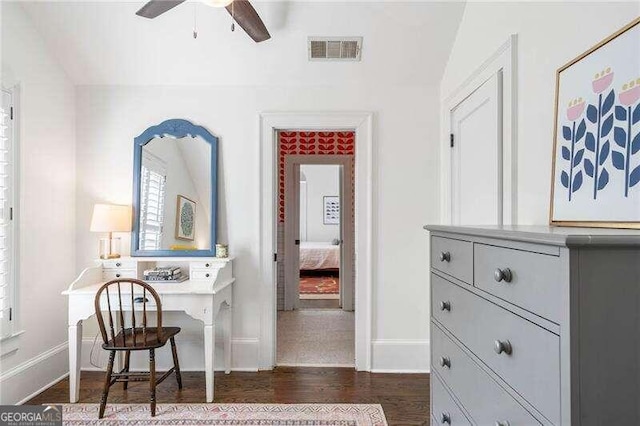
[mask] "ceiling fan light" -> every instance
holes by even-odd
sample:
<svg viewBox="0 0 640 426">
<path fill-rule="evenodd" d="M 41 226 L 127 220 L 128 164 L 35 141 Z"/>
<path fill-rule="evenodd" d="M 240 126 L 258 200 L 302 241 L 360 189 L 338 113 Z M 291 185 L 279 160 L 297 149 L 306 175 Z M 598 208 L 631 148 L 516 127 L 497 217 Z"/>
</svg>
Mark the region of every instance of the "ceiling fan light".
<svg viewBox="0 0 640 426">
<path fill-rule="evenodd" d="M 209 6 L 218 8 L 227 6 L 233 2 L 233 0 L 201 0 L 202 2 L 203 3 Z"/>
</svg>

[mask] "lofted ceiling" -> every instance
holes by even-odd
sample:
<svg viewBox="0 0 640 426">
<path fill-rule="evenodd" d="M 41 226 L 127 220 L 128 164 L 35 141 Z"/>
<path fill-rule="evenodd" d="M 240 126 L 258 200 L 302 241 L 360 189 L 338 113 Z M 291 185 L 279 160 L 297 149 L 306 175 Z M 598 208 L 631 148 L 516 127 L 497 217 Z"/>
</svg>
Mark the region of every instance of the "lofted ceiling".
<svg viewBox="0 0 640 426">
<path fill-rule="evenodd" d="M 216 9 L 197 2 L 187 2 L 152 21 L 134 15 L 144 2 L 37 1 L 20 3 L 75 84 L 82 85 L 235 85 L 256 86 L 392 84 L 438 84 L 447 61 L 464 8 L 463 2 L 262 2 L 253 0 L 254 6 L 263 19 L 272 36 L 271 40 L 256 44 L 238 26 L 233 34 L 230 30 L 231 18 L 224 9 Z M 364 36 L 362 62 L 307 62 L 307 36 Z M 193 39 L 194 11 L 197 18 L 198 38 Z"/>
</svg>

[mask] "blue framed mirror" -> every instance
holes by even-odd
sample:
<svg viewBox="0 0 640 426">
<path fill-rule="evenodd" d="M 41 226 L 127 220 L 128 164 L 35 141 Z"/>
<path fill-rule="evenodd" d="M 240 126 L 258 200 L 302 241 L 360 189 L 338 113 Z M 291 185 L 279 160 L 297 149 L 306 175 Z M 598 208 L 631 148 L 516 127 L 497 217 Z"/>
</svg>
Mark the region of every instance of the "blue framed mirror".
<svg viewBox="0 0 640 426">
<path fill-rule="evenodd" d="M 182 119 L 170 119 L 147 129 L 134 140 L 133 209 L 132 256 L 148 256 L 159 257 L 179 256 L 202 257 L 215 256 L 215 246 L 217 239 L 217 149 L 218 139 L 203 127 Z"/>
</svg>

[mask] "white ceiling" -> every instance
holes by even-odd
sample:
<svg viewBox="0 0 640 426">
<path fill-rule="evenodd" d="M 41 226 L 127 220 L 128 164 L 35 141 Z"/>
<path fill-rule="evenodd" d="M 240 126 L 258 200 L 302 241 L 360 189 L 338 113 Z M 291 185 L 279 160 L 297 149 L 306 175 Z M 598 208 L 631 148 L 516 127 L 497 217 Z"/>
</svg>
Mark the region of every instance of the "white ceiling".
<svg viewBox="0 0 640 426">
<path fill-rule="evenodd" d="M 45 1 L 23 2 L 23 7 L 54 52 L 74 83 L 82 85 L 296 85 L 411 84 L 438 84 L 450 52 L 464 8 L 462 2 L 252 2 L 263 19 L 272 36 L 271 40 L 256 45 L 239 27 L 234 34 L 230 30 L 230 17 L 225 10 L 212 8 L 196 2 L 185 3 L 153 20 L 137 17 L 135 13 L 144 0 L 133 2 L 75 2 Z M 362 63 L 307 62 L 307 36 L 364 36 Z M 195 8 L 199 35 L 194 41 L 192 35 Z"/>
</svg>

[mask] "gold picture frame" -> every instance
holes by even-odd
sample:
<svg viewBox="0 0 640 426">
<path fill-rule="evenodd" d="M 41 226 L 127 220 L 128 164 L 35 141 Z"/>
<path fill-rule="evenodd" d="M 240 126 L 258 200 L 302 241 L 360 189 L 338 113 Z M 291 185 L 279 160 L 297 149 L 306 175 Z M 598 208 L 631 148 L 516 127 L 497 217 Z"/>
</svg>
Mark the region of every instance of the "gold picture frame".
<svg viewBox="0 0 640 426">
<path fill-rule="evenodd" d="M 593 123 L 595 105 L 589 104 L 587 108 L 585 101 L 581 98 L 577 98 L 571 101 L 567 110 L 567 117 L 571 120 L 571 113 L 574 117 L 577 112 L 581 112 L 579 116 L 573 120 L 573 127 L 569 126 L 561 126 L 559 119 L 560 109 L 559 104 L 561 100 L 560 95 L 562 73 L 570 69 L 583 60 L 596 52 L 621 36 L 631 31 L 640 31 L 640 17 L 635 19 L 631 22 L 574 59 L 559 68 L 556 73 L 555 99 L 554 118 L 554 138 L 552 156 L 552 167 L 551 192 L 549 211 L 549 225 L 554 226 L 585 227 L 610 228 L 617 228 L 640 229 L 640 217 L 635 220 L 569 220 L 565 218 L 560 220 L 555 216 L 556 198 L 560 189 L 567 192 L 569 203 L 571 200 L 571 196 L 580 188 L 583 183 L 583 179 L 592 179 L 588 183 L 593 185 L 593 200 L 591 204 L 597 203 L 597 199 L 599 188 L 604 181 L 604 188 L 610 183 L 609 178 L 609 174 L 603 166 L 605 180 L 602 175 L 598 176 L 598 169 L 601 164 L 601 160 L 600 156 L 609 157 L 610 152 L 611 169 L 619 174 L 620 161 L 614 161 L 613 148 L 622 149 L 614 144 L 622 145 L 623 141 L 619 141 L 618 135 L 614 137 L 616 120 L 618 120 L 618 114 L 616 101 L 621 93 L 624 94 L 624 89 L 620 94 L 612 88 L 605 100 L 604 105 L 602 101 L 602 91 L 598 95 L 599 102 L 596 109 L 597 115 L 597 126 L 595 126 L 597 138 L 592 134 L 599 142 L 595 147 L 588 142 L 594 138 L 589 138 L 589 132 L 583 129 L 586 127 L 583 123 Z M 608 105 L 607 101 L 613 95 L 613 104 L 605 115 L 607 119 L 611 116 L 614 123 L 610 129 L 611 135 L 609 139 L 600 146 L 600 142 L 602 139 L 602 132 L 606 129 L 600 125 L 608 120 L 602 120 L 603 107 Z M 558 166 L 557 161 L 560 157 L 561 160 L 569 161 L 568 166 L 572 174 L 577 165 L 584 165 L 584 169 L 576 173 L 585 172 L 579 176 L 575 175 L 580 178 L 579 182 L 572 181 L 568 174 L 563 169 L 557 181 Z M 601 73 L 596 74 L 592 81 L 593 91 L 595 92 L 599 81 L 607 78 L 611 87 L 614 73 L 610 68 L 605 68 Z M 624 172 L 624 182 L 625 190 L 629 192 L 629 170 L 630 166 L 628 160 Z M 572 150 L 565 149 L 564 144 L 558 153 L 560 137 L 571 144 Z M 633 107 L 629 106 L 628 121 L 632 123 L 631 112 L 631 107 L 640 111 L 640 104 L 633 104 Z M 595 162 L 585 157 L 583 161 L 583 155 L 588 154 L 593 152 Z M 632 144 L 631 136 L 631 130 L 628 133 L 629 142 L 624 142 L 629 148 Z M 585 116 L 576 129 L 576 121 L 585 112 Z M 580 154 L 580 150 L 576 151 L 575 150 L 580 142 L 585 148 L 581 148 L 582 154 Z M 640 86 L 640 68 L 637 73 L 633 78 L 637 78 Z M 640 50 L 636 53 L 637 57 L 636 63 L 640 63 Z M 610 212 L 614 210 L 615 206 L 607 206 L 607 211 Z M 637 177 L 640 166 L 632 171 L 636 172 L 633 177 Z M 608 141 L 609 145 L 606 148 L 606 156 L 601 152 L 605 150 L 605 145 Z M 636 181 L 638 188 L 634 188 L 637 194 L 640 184 Z M 561 127 L 563 135 L 559 136 Z M 630 149 L 626 151 L 629 157 Z M 640 157 L 640 152 L 638 152 L 636 157 Z M 626 57 L 625 60 L 633 63 Z M 580 158 L 575 157 L 576 152 Z M 617 160 L 621 154 L 616 155 Z M 609 90 L 608 85 L 604 90 Z M 634 149 L 637 144 L 633 144 Z M 623 196 L 628 197 L 628 193 Z M 577 141 L 577 138 L 583 138 Z M 625 84 L 625 88 L 629 86 Z M 590 151 L 591 147 L 594 151 Z M 577 185 L 578 189 L 574 189 Z"/>
</svg>

